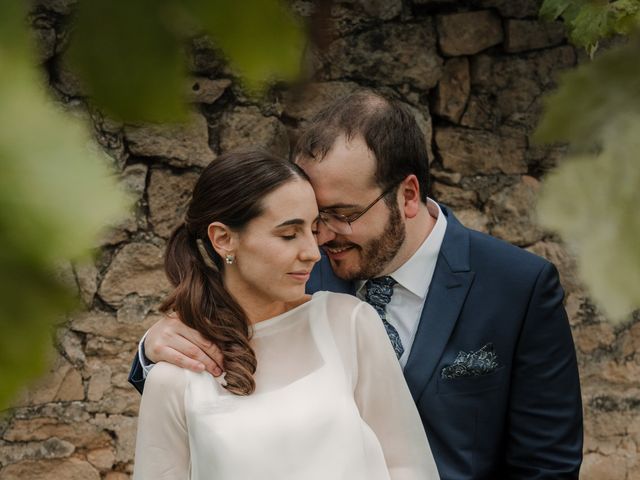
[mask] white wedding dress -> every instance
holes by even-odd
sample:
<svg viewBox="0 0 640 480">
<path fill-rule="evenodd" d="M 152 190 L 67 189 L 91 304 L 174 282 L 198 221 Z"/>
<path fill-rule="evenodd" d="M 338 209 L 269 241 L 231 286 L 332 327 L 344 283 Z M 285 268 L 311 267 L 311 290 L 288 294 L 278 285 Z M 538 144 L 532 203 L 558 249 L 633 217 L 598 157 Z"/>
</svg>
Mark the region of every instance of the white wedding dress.
<svg viewBox="0 0 640 480">
<path fill-rule="evenodd" d="M 380 318 L 372 307 L 349 295 L 318 292 L 307 302 L 283 314 L 256 324 L 251 342 L 258 359 L 255 394 L 238 396 L 229 393 L 208 373 L 195 373 L 164 363 L 157 364 L 148 375 L 140 408 L 134 470 L 134 480 L 422 480 L 439 478 L 421 421 Z"/>
</svg>

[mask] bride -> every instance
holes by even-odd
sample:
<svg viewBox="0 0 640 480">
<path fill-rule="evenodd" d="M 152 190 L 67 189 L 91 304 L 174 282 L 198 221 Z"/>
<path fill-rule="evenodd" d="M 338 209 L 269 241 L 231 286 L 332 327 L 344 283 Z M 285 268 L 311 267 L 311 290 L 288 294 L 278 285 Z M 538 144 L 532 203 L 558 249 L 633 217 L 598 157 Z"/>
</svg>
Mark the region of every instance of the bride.
<svg viewBox="0 0 640 480">
<path fill-rule="evenodd" d="M 166 248 L 165 269 L 175 289 L 161 307 L 164 312 L 175 311 L 188 326 L 192 327 L 223 350 L 225 375 L 217 379 L 206 372 L 198 373 L 160 362 L 148 374 L 140 408 L 134 470 L 135 480 L 247 480 L 262 479 L 285 480 L 417 480 L 439 478 L 423 427 L 380 318 L 372 307 L 352 296 L 325 292 L 305 296 L 305 285 L 313 265 L 321 258 L 314 236 L 318 214 L 314 193 L 304 173 L 296 166 L 258 150 L 243 150 L 222 155 L 204 170 L 194 189 L 185 222 L 174 231 Z"/>
</svg>

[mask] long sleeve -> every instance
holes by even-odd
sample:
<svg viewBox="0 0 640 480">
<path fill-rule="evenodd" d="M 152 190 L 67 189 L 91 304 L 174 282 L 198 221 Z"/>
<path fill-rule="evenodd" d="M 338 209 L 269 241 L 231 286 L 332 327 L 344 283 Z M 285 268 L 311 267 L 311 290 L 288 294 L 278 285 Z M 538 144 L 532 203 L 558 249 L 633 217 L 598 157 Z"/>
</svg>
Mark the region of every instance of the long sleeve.
<svg viewBox="0 0 640 480">
<path fill-rule="evenodd" d="M 184 404 L 184 394 L 186 386 L 186 374 L 181 368 L 162 362 L 155 366 L 146 379 L 146 384 L 140 407 L 135 455 L 134 480 L 188 480 L 189 475 L 190 457 L 189 443 Z"/>
<path fill-rule="evenodd" d="M 354 311 L 352 321 L 356 346 L 355 398 L 362 417 L 376 435 L 382 447 L 387 466 L 392 480 L 422 480 L 439 478 L 435 462 L 428 443 L 420 417 L 404 378 L 398 361 L 379 317 L 373 308 L 365 303 L 360 303 Z"/>
<path fill-rule="evenodd" d="M 582 458 L 582 414 L 580 388 L 576 357 L 570 328 L 562 302 L 564 294 L 559 282 L 557 271 L 551 264 L 546 264 L 538 275 L 514 360 L 509 416 L 509 425 L 506 455 L 506 462 L 510 478 L 525 479 L 577 479 Z"/>
</svg>

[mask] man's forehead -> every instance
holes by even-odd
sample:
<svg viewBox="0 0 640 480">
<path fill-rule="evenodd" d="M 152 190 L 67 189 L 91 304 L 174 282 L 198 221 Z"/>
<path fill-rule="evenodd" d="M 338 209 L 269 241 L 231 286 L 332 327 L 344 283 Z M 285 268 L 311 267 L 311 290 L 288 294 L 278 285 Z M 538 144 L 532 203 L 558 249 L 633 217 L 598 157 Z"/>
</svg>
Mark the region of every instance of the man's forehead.
<svg viewBox="0 0 640 480">
<path fill-rule="evenodd" d="M 375 158 L 361 137 L 356 137 L 348 140 L 340 136 L 322 160 L 301 159 L 298 164 L 303 168 L 310 178 L 320 207 L 325 208 L 340 203 L 357 205 L 361 203 L 362 196 L 375 189 L 375 175 L 376 165 Z"/>
</svg>

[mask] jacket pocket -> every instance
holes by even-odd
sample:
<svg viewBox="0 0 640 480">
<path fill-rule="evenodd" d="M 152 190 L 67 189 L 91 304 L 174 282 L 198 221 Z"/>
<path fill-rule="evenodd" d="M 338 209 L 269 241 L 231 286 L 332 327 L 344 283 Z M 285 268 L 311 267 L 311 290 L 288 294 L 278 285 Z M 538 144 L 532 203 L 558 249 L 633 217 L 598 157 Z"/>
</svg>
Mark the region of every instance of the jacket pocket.
<svg viewBox="0 0 640 480">
<path fill-rule="evenodd" d="M 507 369 L 504 365 L 494 371 L 485 375 L 447 379 L 443 379 L 439 374 L 438 378 L 437 391 L 439 395 L 464 394 L 473 394 L 497 389 L 505 384 L 507 373 Z"/>
</svg>

